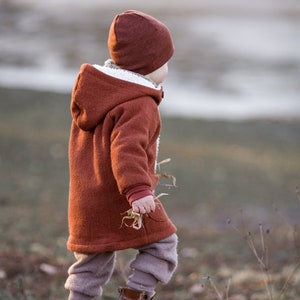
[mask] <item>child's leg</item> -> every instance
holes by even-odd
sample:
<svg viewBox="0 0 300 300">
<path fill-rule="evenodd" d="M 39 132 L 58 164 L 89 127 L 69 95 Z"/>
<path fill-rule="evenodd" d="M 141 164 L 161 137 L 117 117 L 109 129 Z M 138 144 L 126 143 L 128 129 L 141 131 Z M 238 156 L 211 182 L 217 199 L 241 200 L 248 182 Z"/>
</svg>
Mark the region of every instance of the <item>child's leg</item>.
<svg viewBox="0 0 300 300">
<path fill-rule="evenodd" d="M 169 282 L 177 266 L 177 235 L 173 234 L 165 239 L 142 247 L 138 248 L 139 251 L 135 259 L 131 262 L 130 267 L 132 268 L 132 272 L 127 283 L 127 286 L 132 289 L 139 291 L 146 291 L 149 300 L 155 293 L 155 288 L 158 282 L 164 283 L 165 284 Z"/>
<path fill-rule="evenodd" d="M 74 253 L 77 261 L 68 269 L 69 276 L 65 284 L 66 289 L 70 290 L 69 300 L 84 300 L 93 299 L 94 297 L 102 295 L 102 285 L 106 284 L 109 280 L 112 274 L 114 268 L 115 258 L 115 252 L 104 252 L 106 253 L 88 254 Z"/>
</svg>

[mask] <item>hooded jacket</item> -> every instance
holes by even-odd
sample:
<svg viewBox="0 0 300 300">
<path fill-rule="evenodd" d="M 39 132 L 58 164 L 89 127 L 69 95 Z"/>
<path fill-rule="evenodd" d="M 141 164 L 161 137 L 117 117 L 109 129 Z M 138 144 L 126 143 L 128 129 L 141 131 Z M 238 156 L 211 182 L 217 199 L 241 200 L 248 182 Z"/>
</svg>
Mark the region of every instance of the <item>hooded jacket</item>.
<svg viewBox="0 0 300 300">
<path fill-rule="evenodd" d="M 162 99 L 162 90 L 144 77 L 132 72 L 120 69 L 83 64 L 76 80 L 72 93 L 71 106 L 72 121 L 69 144 L 69 161 L 70 175 L 69 198 L 69 237 L 67 245 L 70 251 L 88 253 L 112 251 L 141 246 L 163 239 L 175 232 L 176 228 L 168 217 L 160 201 L 156 199 L 157 204 L 156 209 L 153 213 L 143 216 L 143 225 L 138 231 L 122 222 L 125 212 L 131 208 L 131 202 L 135 199 L 151 193 L 155 189 L 158 179 L 155 170 L 157 151 L 157 143 L 160 132 L 161 122 L 158 107 Z"/>
</svg>

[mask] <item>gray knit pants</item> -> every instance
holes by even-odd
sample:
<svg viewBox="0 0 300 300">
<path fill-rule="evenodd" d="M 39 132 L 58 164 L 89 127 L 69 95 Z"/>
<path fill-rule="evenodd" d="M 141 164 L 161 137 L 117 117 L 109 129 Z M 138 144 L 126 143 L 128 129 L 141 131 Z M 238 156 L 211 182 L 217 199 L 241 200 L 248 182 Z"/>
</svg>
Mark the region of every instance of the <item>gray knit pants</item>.
<svg viewBox="0 0 300 300">
<path fill-rule="evenodd" d="M 177 234 L 172 235 L 160 241 L 137 248 L 138 252 L 135 258 L 130 264 L 132 272 L 128 279 L 127 287 L 139 291 L 145 291 L 150 299 L 155 293 L 155 288 L 158 282 L 165 284 L 169 282 L 177 266 Z M 102 286 L 109 282 L 114 269 L 116 255 L 115 252 L 103 252 L 105 253 L 88 254 L 74 253 L 77 261 L 68 269 L 69 276 L 65 284 L 65 288 L 71 291 L 68 300 L 89 300 L 102 295 Z"/>
</svg>

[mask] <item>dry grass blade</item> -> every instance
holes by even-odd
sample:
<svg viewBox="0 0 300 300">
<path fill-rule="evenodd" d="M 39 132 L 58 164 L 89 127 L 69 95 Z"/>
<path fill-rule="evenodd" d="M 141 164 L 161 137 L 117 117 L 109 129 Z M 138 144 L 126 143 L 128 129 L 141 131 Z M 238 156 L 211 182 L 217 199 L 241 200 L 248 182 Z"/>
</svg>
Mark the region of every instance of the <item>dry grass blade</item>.
<svg viewBox="0 0 300 300">
<path fill-rule="evenodd" d="M 263 225 L 261 224 L 259 224 L 260 234 L 261 242 L 261 246 L 263 253 L 266 251 L 265 241 L 264 240 L 264 236 Z"/>
<path fill-rule="evenodd" d="M 157 196 L 154 197 L 158 199 L 161 198 L 159 197 L 170 195 L 166 193 L 161 193 Z"/>
<path fill-rule="evenodd" d="M 160 171 L 160 167 L 162 164 L 169 163 L 171 160 L 171 158 L 166 158 L 168 159 L 165 159 L 157 163 L 157 166 Z"/>
<path fill-rule="evenodd" d="M 136 230 L 137 230 L 141 229 L 142 225 L 142 219 L 143 215 L 139 213 L 133 211 L 132 207 L 131 209 L 130 209 L 123 213 L 121 214 L 128 214 L 122 218 L 122 220 L 120 228 L 121 228 L 123 224 L 128 227 L 130 227 Z M 127 220 L 131 220 L 131 224 L 127 224 L 126 221 Z"/>
<path fill-rule="evenodd" d="M 216 294 L 218 300 L 224 300 L 214 281 L 211 277 L 212 276 L 208 276 L 205 278 L 204 279 L 208 280 L 209 283 L 213 289 Z"/>
<path fill-rule="evenodd" d="M 164 178 L 171 179 L 172 181 L 172 185 L 167 185 L 166 183 L 166 186 L 170 186 L 177 187 L 176 184 L 176 178 L 172 175 L 165 173 L 158 173 L 159 178 Z M 171 158 L 166 158 L 168 159 L 165 159 L 157 163 L 158 170 L 160 171 L 160 166 L 163 164 L 169 163 L 171 160 Z"/>
<path fill-rule="evenodd" d="M 253 239 L 251 232 L 248 232 L 247 237 L 247 242 L 249 246 L 249 247 L 257 260 L 260 267 L 262 271 L 266 278 L 265 280 L 265 284 L 267 295 L 268 293 L 269 300 L 273 300 L 273 294 L 272 289 L 270 284 L 271 282 L 267 264 L 264 261 L 264 254 L 265 256 L 266 257 L 266 253 L 267 253 L 265 249 L 263 249 L 263 254 L 262 258 L 260 257 L 259 256 L 255 245 Z M 263 237 L 261 235 L 261 241 L 264 246 L 264 244 Z M 266 262 L 267 260 L 268 262 L 268 258 L 266 258 Z"/>
<path fill-rule="evenodd" d="M 296 265 L 295 266 L 292 270 L 288 277 L 287 278 L 280 292 L 280 294 L 278 298 L 278 300 L 281 300 L 284 295 L 286 292 L 288 288 L 289 284 L 296 272 L 300 266 L 300 258 L 299 258 Z"/>
<path fill-rule="evenodd" d="M 172 175 L 165 173 L 162 173 L 158 174 L 159 178 L 164 178 L 171 179 L 172 181 L 172 185 L 170 186 L 177 187 L 176 184 L 176 177 Z"/>
<path fill-rule="evenodd" d="M 226 287 L 226 300 L 230 299 L 229 298 L 229 292 L 231 284 L 231 278 L 229 278 L 228 281 L 228 283 Z"/>
<path fill-rule="evenodd" d="M 266 271 L 267 269 L 267 268 L 263 260 L 263 258 L 260 258 L 258 254 L 257 250 L 255 246 L 251 232 L 248 232 L 246 239 L 247 239 L 247 244 L 248 242 L 249 247 L 253 253 L 259 263 L 259 264 L 263 271 Z"/>
</svg>

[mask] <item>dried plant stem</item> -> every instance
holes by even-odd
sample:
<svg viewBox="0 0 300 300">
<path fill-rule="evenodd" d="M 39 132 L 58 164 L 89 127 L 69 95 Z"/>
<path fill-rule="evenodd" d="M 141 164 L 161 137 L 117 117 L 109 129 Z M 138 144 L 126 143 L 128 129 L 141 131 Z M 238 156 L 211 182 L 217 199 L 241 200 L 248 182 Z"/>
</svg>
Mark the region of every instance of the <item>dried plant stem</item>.
<svg viewBox="0 0 300 300">
<path fill-rule="evenodd" d="M 265 285 L 269 300 L 273 300 L 273 292 L 272 292 L 270 275 L 268 269 L 268 261 L 269 261 L 267 248 L 265 245 L 264 238 L 263 227 L 264 226 L 260 225 L 260 235 L 261 245 L 263 253 L 262 257 L 259 256 L 255 245 L 253 239 L 251 232 L 248 232 L 246 239 L 249 247 L 257 260 L 262 271 L 265 276 Z M 265 260 L 266 262 L 263 261 Z"/>
<path fill-rule="evenodd" d="M 228 283 L 226 287 L 226 300 L 230 299 L 229 298 L 229 292 L 231 284 L 231 278 L 229 278 L 228 281 Z"/>
<path fill-rule="evenodd" d="M 217 287 L 214 281 L 211 276 L 206 276 L 208 277 L 203 278 L 207 280 L 213 289 L 216 295 L 218 300 L 228 300 L 229 298 L 229 292 L 231 284 L 231 278 L 228 279 L 228 284 L 226 285 L 225 296 L 227 298 L 223 298 L 222 294 Z"/>
<path fill-rule="evenodd" d="M 290 282 L 292 279 L 294 275 L 300 266 L 300 258 L 299 258 L 296 265 L 295 266 L 290 273 L 285 282 L 280 292 L 280 294 L 278 298 L 278 300 L 280 300 L 286 292 Z"/>
<path fill-rule="evenodd" d="M 165 186 L 170 187 L 168 188 L 173 187 L 177 187 L 176 184 L 176 177 L 172 175 L 165 173 L 158 173 L 159 178 L 163 178 L 170 179 L 172 180 L 172 184 L 171 185 L 169 184 L 162 184 Z M 171 160 L 171 158 L 168 158 L 164 160 L 157 163 L 157 167 L 159 171 L 161 170 L 160 166 L 163 164 L 169 163 Z"/>
<path fill-rule="evenodd" d="M 265 245 L 264 236 L 263 225 L 261 224 L 259 224 L 260 234 L 261 242 L 261 246 L 263 253 L 264 253 L 266 249 Z"/>
<path fill-rule="evenodd" d="M 218 300 L 224 300 L 216 285 L 213 280 L 209 275 L 207 278 L 206 276 L 206 278 L 215 292 Z"/>
<path fill-rule="evenodd" d="M 270 232 L 269 229 L 265 230 L 263 225 L 259 223 L 259 231 L 260 245 L 257 246 L 255 242 L 252 234 L 250 231 L 244 234 L 245 231 L 240 229 L 232 224 L 232 220 L 228 219 L 226 224 L 230 224 L 238 233 L 244 237 L 251 251 L 256 259 L 264 277 L 265 277 L 264 281 L 265 287 L 267 294 L 268 300 L 274 300 L 274 296 L 273 285 L 271 276 L 269 268 L 269 250 L 267 238 Z M 300 242 L 300 236 L 298 230 L 297 225 L 292 226 L 281 214 L 277 207 L 273 206 L 276 212 L 279 217 L 288 227 L 293 229 L 294 244 L 295 246 L 297 256 L 295 265 L 289 273 L 280 291 L 279 296 L 276 295 L 276 300 L 282 300 L 290 285 L 296 273 L 300 267 L 300 252 L 299 248 Z M 298 187 L 297 189 L 297 195 L 300 202 L 300 195 Z M 244 222 L 241 223 L 244 229 Z M 228 294 L 226 294 L 226 295 L 228 299 Z"/>
<path fill-rule="evenodd" d="M 176 184 L 176 177 L 172 175 L 165 173 L 160 173 L 158 174 L 159 178 L 164 178 L 171 179 L 172 181 L 172 185 L 164 185 L 166 186 L 173 187 L 177 187 Z"/>
<path fill-rule="evenodd" d="M 157 163 L 157 166 L 160 171 L 160 167 L 162 164 L 169 163 L 171 160 L 171 158 L 166 158 L 168 159 L 165 159 Z"/>
<path fill-rule="evenodd" d="M 247 242 L 249 247 L 253 253 L 262 269 L 265 271 L 267 268 L 263 260 L 263 258 L 260 258 L 257 252 L 252 236 L 251 232 L 248 232 L 247 237 Z"/>
<path fill-rule="evenodd" d="M 165 196 L 170 194 L 165 193 L 161 193 L 157 196 L 154 197 L 158 199 L 161 198 L 159 197 Z"/>
</svg>

